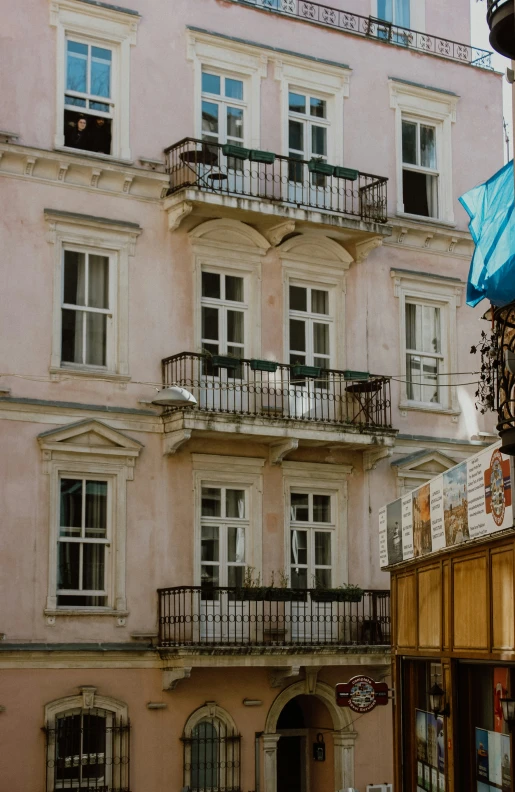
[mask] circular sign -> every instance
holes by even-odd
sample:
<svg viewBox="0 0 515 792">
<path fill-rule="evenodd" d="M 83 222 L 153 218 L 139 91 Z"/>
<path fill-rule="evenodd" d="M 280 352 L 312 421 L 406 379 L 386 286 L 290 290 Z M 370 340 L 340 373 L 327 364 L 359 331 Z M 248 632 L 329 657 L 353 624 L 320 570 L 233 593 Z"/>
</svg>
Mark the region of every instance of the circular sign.
<svg viewBox="0 0 515 792">
<path fill-rule="evenodd" d="M 350 687 L 348 705 L 352 710 L 358 713 L 366 713 L 373 709 L 376 705 L 375 684 L 373 680 L 366 676 L 361 675 L 352 678 L 349 683 Z"/>
<path fill-rule="evenodd" d="M 504 520 L 505 508 L 504 476 L 503 471 L 503 460 L 500 451 L 496 450 L 493 454 L 491 459 L 490 474 L 490 483 L 491 511 L 494 521 L 497 526 L 501 526 Z"/>
</svg>

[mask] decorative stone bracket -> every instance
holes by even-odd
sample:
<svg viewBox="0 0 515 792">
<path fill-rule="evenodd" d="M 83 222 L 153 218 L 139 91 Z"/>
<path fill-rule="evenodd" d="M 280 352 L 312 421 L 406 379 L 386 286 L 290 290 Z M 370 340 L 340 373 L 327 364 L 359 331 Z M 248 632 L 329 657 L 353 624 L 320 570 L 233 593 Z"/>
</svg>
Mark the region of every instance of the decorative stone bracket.
<svg viewBox="0 0 515 792">
<path fill-rule="evenodd" d="M 172 455 L 176 453 L 183 444 L 190 440 L 193 431 L 189 429 L 179 429 L 165 434 L 163 438 L 163 455 Z"/>
<path fill-rule="evenodd" d="M 299 664 L 294 666 L 289 666 L 269 669 L 269 676 L 270 686 L 273 688 L 282 687 L 283 684 L 290 679 L 299 675 L 301 667 Z"/>
<path fill-rule="evenodd" d="M 286 455 L 298 448 L 299 439 L 289 438 L 271 445 L 269 451 L 269 459 L 271 465 L 280 465 Z"/>
<path fill-rule="evenodd" d="M 364 452 L 363 458 L 364 470 L 368 471 L 372 470 L 376 468 L 379 461 L 384 458 L 391 457 L 393 453 L 393 449 L 389 447 L 383 447 L 373 451 L 368 451 Z"/>
<path fill-rule="evenodd" d="M 163 669 L 162 689 L 165 691 L 171 691 L 175 689 L 179 682 L 190 677 L 192 669 L 191 667 L 171 667 Z"/>
</svg>

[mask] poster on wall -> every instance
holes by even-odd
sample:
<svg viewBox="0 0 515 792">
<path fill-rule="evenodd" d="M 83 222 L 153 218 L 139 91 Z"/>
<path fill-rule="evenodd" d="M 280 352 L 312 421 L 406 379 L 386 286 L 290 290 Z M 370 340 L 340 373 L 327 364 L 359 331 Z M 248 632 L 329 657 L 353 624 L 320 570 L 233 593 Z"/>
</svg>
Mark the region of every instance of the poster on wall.
<svg viewBox="0 0 515 792">
<path fill-rule="evenodd" d="M 503 792 L 511 792 L 511 755 L 510 736 L 508 735 L 476 728 L 476 772 L 477 792 L 495 792 L 499 790 Z"/>
<path fill-rule="evenodd" d="M 417 792 L 445 792 L 445 744 L 443 716 L 436 716 L 432 713 L 416 709 L 415 713 L 417 776 Z"/>
<path fill-rule="evenodd" d="M 412 492 L 383 507 L 379 514 L 380 562 L 382 567 L 438 551 L 513 526 L 511 461 L 509 457 L 503 455 L 497 443 L 453 467 Z"/>
</svg>

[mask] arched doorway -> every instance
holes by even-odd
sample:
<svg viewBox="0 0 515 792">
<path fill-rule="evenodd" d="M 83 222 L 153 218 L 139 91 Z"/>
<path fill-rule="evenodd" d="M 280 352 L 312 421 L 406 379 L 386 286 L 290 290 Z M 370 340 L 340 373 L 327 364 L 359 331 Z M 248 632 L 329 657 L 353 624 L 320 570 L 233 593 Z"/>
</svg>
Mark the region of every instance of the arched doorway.
<svg viewBox="0 0 515 792">
<path fill-rule="evenodd" d="M 333 792 L 354 785 L 354 742 L 357 735 L 353 730 L 349 713 L 336 706 L 334 688 L 318 681 L 314 687 L 305 680 L 294 684 L 282 691 L 272 705 L 268 714 L 263 738 L 264 752 L 264 792 Z M 322 734 L 325 745 L 325 762 L 314 761 L 313 745 L 317 740 L 317 734 Z"/>
</svg>

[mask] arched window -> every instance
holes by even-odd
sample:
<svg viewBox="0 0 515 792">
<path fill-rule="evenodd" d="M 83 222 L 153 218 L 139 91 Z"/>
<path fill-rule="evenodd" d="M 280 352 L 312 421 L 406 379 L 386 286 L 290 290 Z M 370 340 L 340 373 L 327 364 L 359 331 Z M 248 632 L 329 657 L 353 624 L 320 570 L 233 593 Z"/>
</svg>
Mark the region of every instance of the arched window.
<svg viewBox="0 0 515 792">
<path fill-rule="evenodd" d="M 218 707 L 206 705 L 191 716 L 186 725 L 182 739 L 184 747 L 184 786 L 196 792 L 240 792 L 240 736 L 231 717 Z"/>
<path fill-rule="evenodd" d="M 60 790 L 101 790 L 105 792 L 128 792 L 129 769 L 129 740 L 130 728 L 125 705 L 106 697 L 95 695 L 95 688 L 81 688 L 82 694 L 53 702 L 46 706 L 47 765 L 47 792 L 56 792 Z"/>
</svg>

